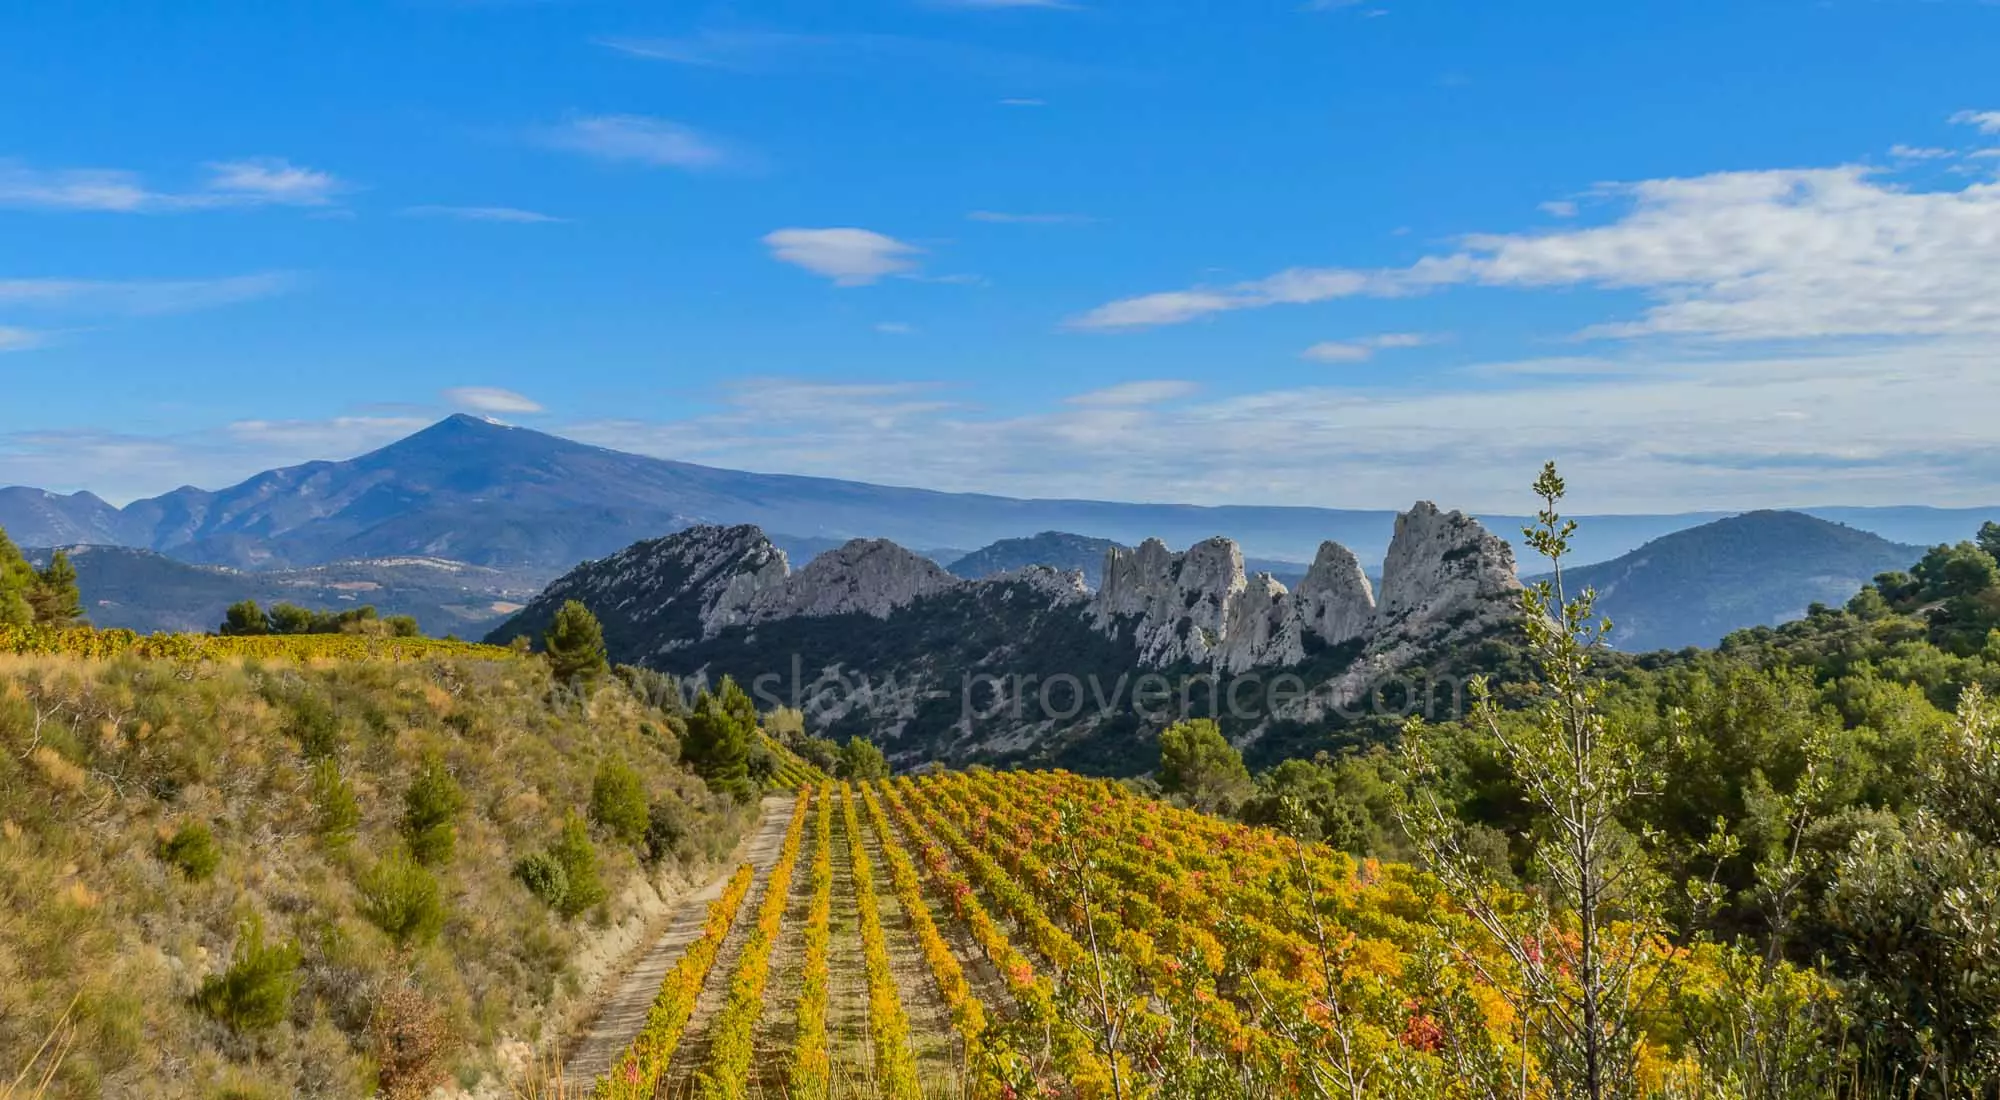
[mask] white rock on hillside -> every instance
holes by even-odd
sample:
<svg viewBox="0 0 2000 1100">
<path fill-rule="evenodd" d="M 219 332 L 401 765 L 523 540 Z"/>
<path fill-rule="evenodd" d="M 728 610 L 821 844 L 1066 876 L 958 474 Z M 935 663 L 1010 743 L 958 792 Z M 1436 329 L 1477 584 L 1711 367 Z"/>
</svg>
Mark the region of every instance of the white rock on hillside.
<svg viewBox="0 0 2000 1100">
<path fill-rule="evenodd" d="M 799 616 L 827 616 L 858 612 L 881 618 L 915 600 L 967 584 L 932 561 L 886 540 L 856 539 L 817 557 L 781 584 L 756 593 L 745 609 L 746 620 L 756 622 Z"/>
<path fill-rule="evenodd" d="M 1373 633 L 1413 636 L 1429 624 L 1467 622 L 1466 615 L 1485 622 L 1512 612 L 1512 604 L 1505 597 L 1520 589 L 1511 546 L 1460 511 L 1441 512 L 1432 502 L 1420 501 L 1408 512 L 1399 515 L 1384 566 L 1384 580 Z"/>
</svg>

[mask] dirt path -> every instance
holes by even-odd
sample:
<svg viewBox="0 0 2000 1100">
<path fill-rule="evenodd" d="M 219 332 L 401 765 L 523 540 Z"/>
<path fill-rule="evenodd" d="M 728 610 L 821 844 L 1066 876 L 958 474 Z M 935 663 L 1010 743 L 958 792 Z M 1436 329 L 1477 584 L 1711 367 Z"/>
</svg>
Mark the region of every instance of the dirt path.
<svg viewBox="0 0 2000 1100">
<path fill-rule="evenodd" d="M 722 945 L 657 1095 L 672 1098 L 690 1096 L 695 1072 L 706 1063 L 711 1042 L 710 1027 L 727 998 L 733 976 L 769 883 L 769 872 L 782 847 L 795 795 L 767 796 L 752 858 L 758 868 L 758 877 Z"/>
<path fill-rule="evenodd" d="M 782 930 L 773 945 L 771 965 L 761 1013 L 753 1035 L 752 1096 L 780 1097 L 785 1094 L 786 1076 L 798 1030 L 796 1013 L 803 982 L 805 930 L 813 901 L 812 868 L 818 837 L 818 814 L 816 805 L 808 814 Z"/>
<path fill-rule="evenodd" d="M 859 909 L 846 828 L 839 806 L 833 812 L 833 870 L 829 941 L 829 994 L 828 1015 L 829 1049 L 837 1097 L 860 1093 L 855 1083 L 872 1080 L 874 1063 L 869 1018 L 866 966 L 859 928 Z"/>
<path fill-rule="evenodd" d="M 876 901 L 889 951 L 891 968 L 900 1001 L 909 1021 L 911 1043 L 925 1095 L 959 1096 L 959 1067 L 963 1054 L 952 1018 L 918 942 L 914 926 L 895 891 L 879 837 L 873 828 L 863 823 L 864 845 L 873 867 Z"/>
<path fill-rule="evenodd" d="M 795 796 L 788 794 L 768 796 L 762 803 L 759 822 L 707 885 L 682 900 L 661 937 L 619 980 L 581 1040 L 569 1052 L 563 1073 L 572 1086 L 587 1089 L 596 1078 L 609 1070 L 618 1055 L 643 1026 L 663 980 L 690 943 L 699 938 L 709 908 L 740 864 L 751 862 L 760 878 L 767 876 L 782 847 Z M 759 885 L 746 898 L 730 933 L 739 948 L 762 892 Z M 709 988 L 715 988 L 718 974 L 724 989 L 735 964 L 728 944 L 710 976 Z M 683 1041 L 694 1036 L 696 1023 L 706 1022 L 700 1005 Z M 711 1016 L 715 1007 L 705 989 L 703 999 Z"/>
</svg>

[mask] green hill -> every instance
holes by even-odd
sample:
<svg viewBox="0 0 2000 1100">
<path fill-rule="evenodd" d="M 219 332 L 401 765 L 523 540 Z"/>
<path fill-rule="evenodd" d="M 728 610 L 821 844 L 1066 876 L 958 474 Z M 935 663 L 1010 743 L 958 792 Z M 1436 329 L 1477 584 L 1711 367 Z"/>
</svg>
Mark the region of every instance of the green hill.
<svg viewBox="0 0 2000 1100">
<path fill-rule="evenodd" d="M 1612 561 L 1571 569 L 1565 574 L 1574 592 L 1589 584 L 1598 591 L 1598 611 L 1614 621 L 1610 644 L 1629 652 L 1713 645 L 1732 631 L 1757 625 L 1773 625 L 1803 617 L 1814 602 L 1839 606 L 1879 573 L 1906 568 L 1923 555 L 1923 548 L 1894 543 L 1869 533 L 1793 511 L 1756 511 L 1666 535 Z"/>
</svg>

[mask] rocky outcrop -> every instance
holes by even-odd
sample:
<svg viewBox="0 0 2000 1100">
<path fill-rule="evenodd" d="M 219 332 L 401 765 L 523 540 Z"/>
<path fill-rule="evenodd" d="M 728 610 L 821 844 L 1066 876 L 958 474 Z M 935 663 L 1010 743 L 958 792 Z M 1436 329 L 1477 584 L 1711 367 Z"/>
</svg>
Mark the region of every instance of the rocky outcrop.
<svg viewBox="0 0 2000 1100">
<path fill-rule="evenodd" d="M 1382 592 L 1372 631 L 1378 635 L 1413 635 L 1435 624 L 1465 625 L 1473 620 L 1489 621 L 1513 613 L 1511 594 L 1520 590 L 1511 546 L 1460 511 L 1444 512 L 1425 500 L 1399 516 L 1384 565 Z"/>
<path fill-rule="evenodd" d="M 934 562 L 888 541 L 858 539 L 820 555 L 782 583 L 754 593 L 743 609 L 744 622 L 756 622 L 801 616 L 810 617 L 860 613 L 882 618 L 920 598 L 943 592 L 965 584 Z"/>
<path fill-rule="evenodd" d="M 1080 570 L 1066 570 L 1044 565 L 1032 565 L 1000 573 L 986 578 L 986 582 L 997 585 L 1017 584 L 1025 586 L 1027 590 L 1052 601 L 1057 605 L 1080 603 L 1089 600 L 1091 593 L 1085 573 Z"/>
<path fill-rule="evenodd" d="M 1232 606 L 1248 588 L 1241 551 L 1233 541 L 1218 536 L 1176 554 L 1157 539 L 1149 539 L 1133 550 L 1114 547 L 1106 553 L 1103 582 L 1091 609 L 1098 629 L 1114 633 L 1130 625 L 1133 641 L 1145 663 L 1162 667 L 1185 661 L 1208 664 L 1226 636 Z"/>
<path fill-rule="evenodd" d="M 665 537 L 637 543 L 611 556 L 578 567 L 554 582 L 521 611 L 493 631 L 488 640 L 504 641 L 521 634 L 540 639 L 565 601 L 578 600 L 590 608 L 603 624 L 607 644 L 625 660 L 672 652 L 746 620 L 744 610 L 763 592 L 782 585 L 790 570 L 785 556 L 753 525 L 693 527 Z"/>
<path fill-rule="evenodd" d="M 1329 644 L 1338 645 L 1363 636 L 1371 629 L 1376 613 L 1375 597 L 1370 582 L 1359 560 L 1350 550 L 1336 542 L 1326 541 L 1321 546 L 1307 574 L 1294 595 L 1292 610 L 1300 632 L 1315 635 Z"/>
<path fill-rule="evenodd" d="M 1128 632 L 1144 663 L 1161 668 L 1185 661 L 1229 673 L 1297 664 L 1319 649 L 1362 641 L 1366 652 L 1381 653 L 1440 633 L 1482 630 L 1514 613 L 1510 595 L 1519 589 L 1510 546 L 1460 512 L 1443 513 L 1426 501 L 1399 518 L 1385 569 L 1380 605 L 1357 556 L 1336 542 L 1325 542 L 1295 592 L 1264 573 L 1246 579 L 1241 550 L 1227 538 L 1210 539 L 1177 554 L 1155 539 L 1133 549 L 1114 548 L 1106 554 L 1102 586 L 1090 607 L 1095 627 L 1114 636 Z"/>
</svg>

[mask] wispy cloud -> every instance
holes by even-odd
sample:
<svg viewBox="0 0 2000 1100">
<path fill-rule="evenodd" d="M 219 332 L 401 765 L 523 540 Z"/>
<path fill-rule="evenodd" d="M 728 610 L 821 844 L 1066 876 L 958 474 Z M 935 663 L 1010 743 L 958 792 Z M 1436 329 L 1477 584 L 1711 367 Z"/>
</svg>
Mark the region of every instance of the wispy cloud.
<svg viewBox="0 0 2000 1100">
<path fill-rule="evenodd" d="M 137 172 L 106 169 L 36 169 L 14 162 L 0 162 L 0 205 L 21 209 L 129 213 L 166 213 L 271 205 L 315 207 L 328 205 L 347 185 L 327 172 L 297 166 L 281 158 L 261 157 L 208 163 L 208 178 L 197 187 L 182 192 L 151 189 Z"/>
<path fill-rule="evenodd" d="M 877 322 L 873 327 L 876 332 L 888 335 L 902 336 L 915 334 L 917 330 L 915 326 L 907 322 L 893 321 Z"/>
<path fill-rule="evenodd" d="M 297 285 L 297 277 L 288 273 L 276 272 L 210 279 L 164 280 L 96 280 L 45 278 L 0 280 L 0 303 L 22 308 L 58 309 L 101 314 L 150 315 L 188 312 L 265 298 L 284 293 Z"/>
<path fill-rule="evenodd" d="M 523 394 L 502 388 L 482 386 L 453 387 L 442 391 L 442 396 L 451 407 L 492 414 L 531 414 L 545 411 L 541 404 Z"/>
<path fill-rule="evenodd" d="M 1387 333 L 1350 341 L 1325 341 L 1310 346 L 1300 353 L 1302 358 L 1323 363 L 1349 363 L 1370 360 L 1377 351 L 1418 347 L 1438 342 L 1438 337 L 1419 333 Z"/>
<path fill-rule="evenodd" d="M 1822 355 L 1636 355 L 1603 360 L 1484 364 L 1469 373 L 1513 379 L 1513 386 L 1466 386 L 1461 379 L 1389 386 L 1324 385 L 1193 396 L 1184 384 L 1135 384 L 1012 413 L 969 402 L 929 402 L 918 386 L 874 390 L 809 386 L 767 406 L 761 386 L 731 391 L 723 411 L 681 420 L 604 422 L 563 430 L 595 443 L 717 465 L 1026 496 L 1401 508 L 1420 498 L 1477 510 L 1521 509 L 1526 482 L 1555 449 L 1583 510 L 1680 510 L 1848 503 L 1990 504 L 2000 458 L 1990 427 L 1991 409 L 2000 406 L 2000 379 L 1985 341 L 1967 340 Z M 1367 470 L 1367 478 L 1328 477 L 1341 470 Z"/>
<path fill-rule="evenodd" d="M 596 44 L 631 58 L 751 75 L 807 72 L 846 75 L 871 75 L 888 68 L 999 82 L 1012 89 L 1039 88 L 1102 75 L 1093 67 L 945 39 L 870 33 L 808 33 L 741 27 L 737 28 L 706 28 L 678 36 L 600 38 Z M 1041 106 L 1041 100 L 1024 98 L 1000 101 L 1019 106 Z M 1067 7 L 1064 3 L 1010 6 Z"/>
<path fill-rule="evenodd" d="M 216 162 L 207 165 L 212 173 L 206 192 L 227 202 L 262 203 L 311 206 L 325 205 L 342 185 L 329 173 L 297 166 L 281 158 L 260 157 L 234 161 Z"/>
<path fill-rule="evenodd" d="M 672 120 L 637 115 L 580 116 L 540 132 L 540 141 L 552 148 L 584 154 L 601 160 L 688 169 L 709 169 L 724 165 L 730 158 L 725 150 L 694 129 Z"/>
<path fill-rule="evenodd" d="M 597 40 L 599 45 L 636 58 L 745 73 L 765 72 L 786 66 L 810 54 L 890 41 L 886 36 L 824 36 L 772 31 L 709 30 L 681 37 L 611 38 Z"/>
<path fill-rule="evenodd" d="M 1562 218 L 1571 218 L 1577 216 L 1580 208 L 1576 202 L 1568 200 L 1553 200 L 1539 204 L 1538 209 L 1552 216 Z"/>
<path fill-rule="evenodd" d="M 1919 147 L 1899 143 L 1891 146 L 1889 152 L 1892 157 L 1901 160 L 1930 160 L 1951 158 L 1956 155 L 1952 150 L 1938 147 Z"/>
<path fill-rule="evenodd" d="M 42 346 L 46 343 L 46 334 L 36 331 L 16 327 L 0 326 L 0 353 L 26 350 Z"/>
<path fill-rule="evenodd" d="M 519 208 L 500 206 L 419 205 L 404 208 L 399 212 L 406 216 L 443 218 L 470 221 L 528 224 L 563 223 L 566 219 Z"/>
<path fill-rule="evenodd" d="M 1026 97 L 1008 97 L 998 100 L 999 105 L 1014 107 L 1029 107 L 1033 108 L 1044 107 L 1048 105 L 1046 100 L 1040 98 Z"/>
<path fill-rule="evenodd" d="M 975 209 L 967 214 L 968 220 L 998 224 L 1085 224 L 1096 220 L 1086 215 L 1054 213 L 1009 213 Z"/>
<path fill-rule="evenodd" d="M 1579 334 L 1588 337 L 1681 336 L 1723 341 L 2000 333 L 2000 203 L 2000 183 L 1975 183 L 1958 190 L 1912 191 L 1883 182 L 1868 167 L 1847 166 L 1823 169 L 1749 171 L 1602 187 L 1605 199 L 1626 201 L 1624 215 L 1611 224 L 1545 233 L 1488 233 L 1465 236 L 1458 251 L 1424 257 L 1401 268 L 1294 268 L 1258 280 L 1137 296 L 1107 303 L 1072 320 L 1072 328 L 1105 330 L 1180 323 L 1227 312 L 1356 297 L 1410 297 L 1466 285 L 1534 289 L 1582 287 L 1639 292 L 1655 303 L 1637 318 L 1594 325 Z"/>
<path fill-rule="evenodd" d="M 784 228 L 769 233 L 762 239 L 775 259 L 833 279 L 836 285 L 848 287 L 872 284 L 885 276 L 911 271 L 917 266 L 914 258 L 922 249 L 877 232 L 858 228 L 839 227 L 835 228 Z"/>
<path fill-rule="evenodd" d="M 1182 380 L 1138 380 L 1114 385 L 1071 396 L 1064 400 L 1071 405 L 1094 407 L 1141 407 L 1159 404 L 1188 396 L 1198 391 L 1199 387 L 1193 382 Z"/>
<path fill-rule="evenodd" d="M 1970 126 L 1984 134 L 2000 134 L 2000 110 L 1962 110 L 1949 117 L 1952 124 Z"/>
</svg>

